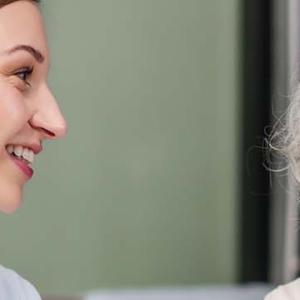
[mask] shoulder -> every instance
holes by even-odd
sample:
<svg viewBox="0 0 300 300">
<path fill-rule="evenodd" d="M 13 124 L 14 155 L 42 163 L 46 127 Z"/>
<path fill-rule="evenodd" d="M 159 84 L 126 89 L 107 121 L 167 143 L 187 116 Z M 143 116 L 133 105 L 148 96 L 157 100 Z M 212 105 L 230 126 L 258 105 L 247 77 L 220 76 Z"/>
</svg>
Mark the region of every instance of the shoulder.
<svg viewBox="0 0 300 300">
<path fill-rule="evenodd" d="M 40 296 L 32 284 L 18 274 L 14 271 L 10 269 L 4 267 L 0 265 L 0 294 L 2 298 L 5 295 L 4 299 L 12 299 L 37 300 L 41 300 Z"/>
<path fill-rule="evenodd" d="M 265 297 L 265 300 L 292 300 L 300 298 L 300 279 L 297 279 L 285 285 L 281 285 L 279 286 Z"/>
</svg>

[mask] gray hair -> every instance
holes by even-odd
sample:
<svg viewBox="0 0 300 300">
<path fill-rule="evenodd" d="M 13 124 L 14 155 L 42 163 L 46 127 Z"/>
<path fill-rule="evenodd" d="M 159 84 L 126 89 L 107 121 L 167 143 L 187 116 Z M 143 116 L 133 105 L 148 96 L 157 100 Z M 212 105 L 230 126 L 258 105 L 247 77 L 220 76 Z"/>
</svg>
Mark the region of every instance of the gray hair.
<svg viewBox="0 0 300 300">
<path fill-rule="evenodd" d="M 281 118 L 277 120 L 274 126 L 273 130 L 270 135 L 268 143 L 269 148 L 273 154 L 279 154 L 284 160 L 284 166 L 274 168 L 271 163 L 270 169 L 274 171 L 281 171 L 285 170 L 290 171 L 292 175 L 296 181 L 299 186 L 300 184 L 300 85 L 299 85 L 292 97 L 289 105 L 285 114 Z"/>
</svg>

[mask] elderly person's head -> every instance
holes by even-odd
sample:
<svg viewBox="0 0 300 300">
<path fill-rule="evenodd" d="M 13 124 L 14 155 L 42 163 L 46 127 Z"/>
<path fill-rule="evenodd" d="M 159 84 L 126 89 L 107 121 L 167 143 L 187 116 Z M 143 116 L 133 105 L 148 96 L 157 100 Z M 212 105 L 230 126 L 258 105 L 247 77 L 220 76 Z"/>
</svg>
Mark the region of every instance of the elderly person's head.
<svg viewBox="0 0 300 300">
<path fill-rule="evenodd" d="M 0 0 L 0 211 L 10 213 L 20 206 L 24 184 L 32 177 L 33 173 L 32 165 L 34 158 L 42 149 L 42 141 L 46 139 L 55 139 L 64 136 L 66 132 L 66 123 L 56 102 L 47 84 L 47 79 L 49 67 L 49 51 L 46 39 L 44 26 L 37 0 Z"/>
</svg>

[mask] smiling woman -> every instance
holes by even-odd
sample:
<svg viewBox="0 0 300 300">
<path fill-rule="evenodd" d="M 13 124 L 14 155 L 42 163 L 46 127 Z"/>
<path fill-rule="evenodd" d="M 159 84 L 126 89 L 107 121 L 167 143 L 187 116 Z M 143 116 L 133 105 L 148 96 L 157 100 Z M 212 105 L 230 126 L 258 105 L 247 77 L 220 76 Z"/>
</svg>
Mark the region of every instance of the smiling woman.
<svg viewBox="0 0 300 300">
<path fill-rule="evenodd" d="M 66 131 L 66 123 L 52 94 L 46 83 L 49 63 L 49 54 L 42 17 L 35 1 L 26 0 L 12 1 L 0 1 L 0 129 L 0 210 L 7 213 L 13 212 L 21 203 L 23 186 L 33 175 L 32 163 L 35 157 L 42 149 L 42 140 L 51 139 L 62 137 Z"/>
<path fill-rule="evenodd" d="M 47 80 L 49 65 L 49 55 L 42 16 L 39 9 L 37 0 L 0 0 L 0 129 L 0 211 L 7 213 L 13 213 L 21 204 L 23 187 L 34 174 L 32 165 L 35 156 L 41 152 L 43 140 L 60 138 L 65 135 L 67 126 L 63 116 L 47 84 Z M 0 267 L 0 299 L 40 299 L 38 294 L 30 283 L 11 270 Z"/>
</svg>

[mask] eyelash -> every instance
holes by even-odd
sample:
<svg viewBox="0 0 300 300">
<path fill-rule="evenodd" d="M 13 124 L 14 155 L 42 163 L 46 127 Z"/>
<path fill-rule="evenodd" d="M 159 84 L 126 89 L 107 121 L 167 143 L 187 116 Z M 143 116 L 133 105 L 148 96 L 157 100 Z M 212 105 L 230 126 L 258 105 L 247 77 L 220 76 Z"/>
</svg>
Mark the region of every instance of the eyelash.
<svg viewBox="0 0 300 300">
<path fill-rule="evenodd" d="M 25 67 L 21 69 L 14 73 L 14 75 L 18 76 L 23 82 L 29 86 L 31 86 L 29 82 L 27 81 L 27 77 L 28 77 L 32 74 L 33 70 L 33 67 Z"/>
</svg>

